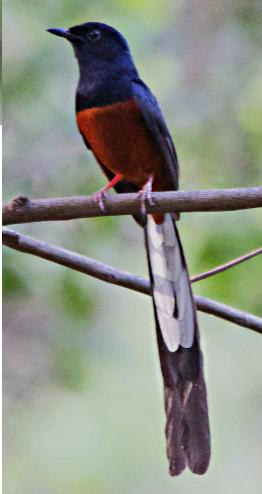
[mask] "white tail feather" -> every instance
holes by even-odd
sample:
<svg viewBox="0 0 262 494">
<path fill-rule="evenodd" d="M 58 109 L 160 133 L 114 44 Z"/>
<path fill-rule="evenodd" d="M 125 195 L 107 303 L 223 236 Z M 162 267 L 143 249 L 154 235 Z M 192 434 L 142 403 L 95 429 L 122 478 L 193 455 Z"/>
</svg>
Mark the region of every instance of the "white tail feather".
<svg viewBox="0 0 262 494">
<path fill-rule="evenodd" d="M 166 214 L 163 223 L 157 225 L 151 217 L 148 218 L 147 231 L 148 229 L 149 254 L 153 280 L 153 294 L 159 323 L 163 338 L 169 351 L 173 352 L 176 351 L 179 345 L 188 348 L 192 346 L 194 337 L 195 324 L 193 303 L 190 288 L 190 283 L 181 248 L 177 232 L 174 226 L 171 214 Z"/>
</svg>

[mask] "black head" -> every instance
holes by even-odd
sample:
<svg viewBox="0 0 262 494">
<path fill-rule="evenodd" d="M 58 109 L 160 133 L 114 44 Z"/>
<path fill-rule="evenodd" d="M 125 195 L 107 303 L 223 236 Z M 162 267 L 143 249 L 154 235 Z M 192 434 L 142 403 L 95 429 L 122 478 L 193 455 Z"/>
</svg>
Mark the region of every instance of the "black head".
<svg viewBox="0 0 262 494">
<path fill-rule="evenodd" d="M 124 37 L 115 29 L 105 24 L 96 22 L 89 22 L 66 29 L 61 29 L 53 28 L 47 30 L 51 33 L 66 39 L 72 44 L 79 64 L 80 72 L 80 77 L 77 92 L 77 107 L 79 107 L 79 100 L 83 98 L 85 106 L 88 98 L 89 103 L 94 105 L 127 98 L 131 90 L 131 81 L 139 76 L 131 56 L 128 45 Z"/>
<path fill-rule="evenodd" d="M 67 39 L 73 46 L 79 62 L 87 61 L 93 58 L 110 61 L 114 61 L 125 58 L 130 60 L 130 55 L 128 45 L 124 37 L 114 28 L 102 23 L 96 22 L 90 22 L 75 26 L 68 29 L 62 29 L 54 28 L 48 29 L 48 32 Z"/>
</svg>

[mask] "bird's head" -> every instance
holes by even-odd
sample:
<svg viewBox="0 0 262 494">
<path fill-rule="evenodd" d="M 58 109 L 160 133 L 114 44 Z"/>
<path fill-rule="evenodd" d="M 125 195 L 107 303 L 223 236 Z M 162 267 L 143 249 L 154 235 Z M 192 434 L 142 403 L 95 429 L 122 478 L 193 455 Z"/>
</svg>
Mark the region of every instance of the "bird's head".
<svg viewBox="0 0 262 494">
<path fill-rule="evenodd" d="M 72 44 L 77 58 L 80 65 L 84 63 L 87 64 L 95 61 L 93 60 L 115 63 L 126 62 L 126 64 L 130 63 L 131 58 L 127 42 L 123 36 L 114 28 L 105 24 L 97 22 L 88 22 L 83 24 L 74 26 L 68 29 L 54 28 L 48 29 L 48 32 L 66 39 Z"/>
</svg>

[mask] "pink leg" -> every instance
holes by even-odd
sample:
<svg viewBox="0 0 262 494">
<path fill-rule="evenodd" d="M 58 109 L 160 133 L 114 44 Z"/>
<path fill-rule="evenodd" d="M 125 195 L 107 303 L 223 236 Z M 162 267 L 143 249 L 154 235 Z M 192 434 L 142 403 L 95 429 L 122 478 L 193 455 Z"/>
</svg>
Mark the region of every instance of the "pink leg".
<svg viewBox="0 0 262 494">
<path fill-rule="evenodd" d="M 104 203 L 104 198 L 106 197 L 107 193 L 107 191 L 114 187 L 118 182 L 122 180 L 123 176 L 121 173 L 119 173 L 104 187 L 100 190 L 93 194 L 93 196 L 95 200 L 99 205 L 102 211 L 104 211 L 105 208 Z"/>
<path fill-rule="evenodd" d="M 142 214 L 146 214 L 146 202 L 153 206 L 154 204 L 152 197 L 152 186 L 154 179 L 153 173 L 152 175 L 150 175 L 147 181 L 143 187 L 139 192 L 139 196 L 141 199 L 141 212 Z"/>
</svg>

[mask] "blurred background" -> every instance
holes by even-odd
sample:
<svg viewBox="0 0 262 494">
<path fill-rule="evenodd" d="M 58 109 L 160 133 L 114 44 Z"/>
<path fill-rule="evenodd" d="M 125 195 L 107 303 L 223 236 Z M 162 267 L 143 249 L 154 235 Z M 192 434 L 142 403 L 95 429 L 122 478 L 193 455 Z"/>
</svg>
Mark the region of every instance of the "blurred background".
<svg viewBox="0 0 262 494">
<path fill-rule="evenodd" d="M 258 493 L 261 485 L 261 404 L 261 339 L 257 334 L 210 316 L 199 314 L 209 396 L 213 453 L 210 467 L 205 477 L 197 477 L 188 472 L 175 479 L 168 476 L 165 451 L 162 385 L 156 348 L 151 300 L 147 297 L 97 281 L 54 264 L 4 248 L 4 334 L 5 494 L 153 494 Z M 255 0 L 138 0 L 55 0 L 13 0 L 4 2 L 4 197 L 7 201 L 19 193 L 33 198 L 90 194 L 102 186 L 105 180 L 92 156 L 85 148 L 75 125 L 74 98 L 78 69 L 69 44 L 44 32 L 47 27 L 65 27 L 91 20 L 103 21 L 119 29 L 127 38 L 142 78 L 148 83 L 160 102 L 176 145 L 181 167 L 181 189 L 252 186 L 261 184 L 262 126 L 261 3 Z M 17 230 L 140 275 L 147 276 L 142 233 L 130 217 L 118 217 L 16 226 Z M 227 213 L 184 214 L 179 225 L 191 274 L 196 274 L 261 245 L 261 212 L 253 210 Z M 256 258 L 225 273 L 194 285 L 194 291 L 261 316 L 261 260 Z"/>
</svg>

